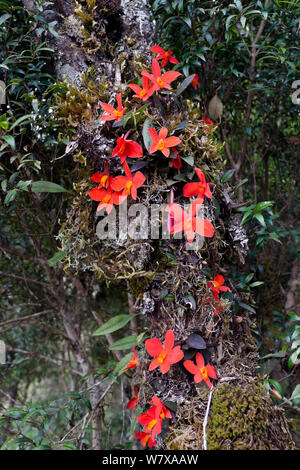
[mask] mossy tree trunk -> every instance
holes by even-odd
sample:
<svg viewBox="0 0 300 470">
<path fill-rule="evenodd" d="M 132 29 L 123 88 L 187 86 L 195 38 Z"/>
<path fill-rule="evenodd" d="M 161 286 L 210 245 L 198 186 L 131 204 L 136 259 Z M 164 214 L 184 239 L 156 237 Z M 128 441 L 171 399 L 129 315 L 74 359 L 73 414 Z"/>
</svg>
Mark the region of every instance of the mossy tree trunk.
<svg viewBox="0 0 300 470">
<path fill-rule="evenodd" d="M 68 136 L 68 125 L 76 128 L 76 137 L 67 149 L 65 159 L 73 155 L 78 165 L 78 180 L 74 182 L 77 193 L 61 231 L 61 243 L 71 259 L 77 256 L 77 267 L 89 261 L 89 267 L 100 277 L 117 281 L 126 279 L 130 295 L 136 299 L 135 306 L 142 313 L 151 335 L 163 338 L 168 329 L 174 330 L 176 341 L 183 345 L 191 333 L 199 333 L 206 342 L 205 359 L 216 367 L 219 379 L 211 391 L 204 385 L 196 386 L 191 375 L 179 364 L 171 368 L 168 374 L 162 375 L 157 371 L 149 372 L 149 355 L 141 355 L 141 366 L 132 380 L 140 385 L 141 406 L 146 405 L 155 393 L 162 401 L 172 402 L 176 418 L 158 440 L 158 447 L 170 449 L 243 449 L 291 449 L 293 445 L 283 413 L 272 404 L 257 373 L 257 352 L 253 334 L 255 323 L 253 316 L 245 311 L 242 320 L 236 318 L 228 300 L 223 310 L 216 315 L 206 301 L 209 295 L 204 268 L 210 267 L 216 275 L 220 271 L 230 279 L 229 261 L 243 262 L 248 238 L 240 224 L 240 218 L 231 214 L 230 203 L 221 193 L 229 188 L 221 188 L 215 193 L 222 209 L 217 220 L 213 205 L 207 203 L 205 210 L 208 218 L 219 225 L 215 239 L 196 251 L 188 251 L 183 240 L 150 240 L 101 243 L 96 236 L 94 224 L 95 208 L 88 199 L 89 178 L 93 172 L 103 170 L 104 163 L 110 161 L 110 171 L 119 170 L 118 163 L 109 159 L 115 140 L 98 121 L 101 110 L 99 106 L 100 99 L 107 102 L 120 90 L 125 91 L 125 83 L 134 77 L 134 72 L 150 65 L 149 46 L 154 37 L 154 23 L 147 0 L 99 0 L 91 1 L 55 0 L 55 8 L 57 13 L 58 29 L 61 41 L 50 40 L 55 50 L 54 61 L 58 79 L 68 82 L 68 97 L 58 97 L 61 118 Z M 213 161 L 215 174 L 222 169 L 223 164 L 219 146 L 214 140 L 211 132 L 202 129 L 188 143 L 198 149 L 197 166 Z M 147 185 L 139 200 L 147 206 L 151 200 L 162 204 L 168 187 L 164 178 L 156 170 L 154 175 L 149 172 Z M 191 119 L 187 130 L 192 133 L 199 120 L 193 118 L 189 106 L 183 117 Z M 235 296 L 240 296 L 232 283 L 231 288 Z M 23 0 L 30 7 L 30 0 Z"/>
</svg>

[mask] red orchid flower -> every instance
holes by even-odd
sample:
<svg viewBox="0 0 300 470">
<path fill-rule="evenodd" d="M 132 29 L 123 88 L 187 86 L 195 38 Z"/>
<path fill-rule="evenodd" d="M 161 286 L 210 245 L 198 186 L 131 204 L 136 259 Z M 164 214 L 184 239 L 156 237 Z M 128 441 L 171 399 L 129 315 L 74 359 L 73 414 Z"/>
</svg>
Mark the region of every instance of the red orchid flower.
<svg viewBox="0 0 300 470">
<path fill-rule="evenodd" d="M 208 286 L 212 289 L 214 296 L 215 300 L 218 301 L 219 299 L 220 292 L 230 291 L 230 288 L 226 286 L 222 285 L 224 284 L 224 277 L 221 275 L 217 275 L 213 281 L 208 283 Z"/>
<path fill-rule="evenodd" d="M 202 122 L 207 125 L 213 125 L 213 122 L 208 118 L 206 118 L 206 107 L 204 107 L 204 113 L 200 122 Z"/>
<path fill-rule="evenodd" d="M 166 418 L 171 418 L 172 416 L 170 412 L 156 396 L 153 396 L 150 404 L 153 404 L 146 413 L 137 416 L 137 421 L 145 427 L 144 431 L 147 433 L 151 433 L 151 437 L 155 440 L 155 436 L 161 432 L 162 420 Z"/>
<path fill-rule="evenodd" d="M 104 172 L 102 173 L 98 172 L 94 173 L 91 177 L 91 180 L 94 182 L 99 183 L 98 189 L 99 188 L 109 188 L 110 186 L 111 181 L 112 177 L 110 175 L 108 171 L 108 165 L 106 162 L 105 165 Z"/>
<path fill-rule="evenodd" d="M 126 138 L 124 138 L 124 133 L 122 136 L 117 139 L 117 145 L 114 149 L 112 154 L 112 158 L 118 155 L 120 158 L 121 164 L 123 164 L 127 157 L 132 158 L 140 158 L 143 156 L 143 152 L 142 148 L 138 143 L 131 140 L 126 140 Z"/>
<path fill-rule="evenodd" d="M 160 400 L 157 396 L 154 395 L 149 403 L 155 406 L 159 417 L 162 419 L 168 418 L 172 418 L 172 416 L 170 410 L 167 408 L 165 406 Z"/>
<path fill-rule="evenodd" d="M 199 77 L 199 75 L 195 73 L 194 76 L 194 77 L 191 83 L 195 90 L 196 89 L 197 89 L 198 86 L 200 86 Z"/>
<path fill-rule="evenodd" d="M 171 412 L 167 409 L 157 396 L 154 395 L 149 403 L 152 405 L 149 410 L 145 413 L 137 416 L 138 422 L 144 426 L 144 431 L 139 433 L 135 434 L 136 437 L 141 439 L 141 444 L 146 447 L 147 441 L 149 447 L 156 445 L 155 440 L 155 436 L 161 432 L 162 424 L 163 419 L 168 418 L 172 418 Z"/>
<path fill-rule="evenodd" d="M 195 169 L 197 175 L 199 179 L 199 182 L 195 183 L 187 183 L 183 188 L 183 194 L 186 198 L 187 197 L 197 196 L 197 198 L 202 200 L 203 201 L 205 195 L 209 198 L 213 198 L 210 190 L 209 185 L 206 181 L 204 173 L 198 168 Z"/>
<path fill-rule="evenodd" d="M 138 356 L 136 352 L 135 347 L 133 347 L 133 355 L 132 355 L 130 360 L 128 364 L 124 370 L 125 370 L 137 367 L 139 365 Z"/>
<path fill-rule="evenodd" d="M 134 386 L 134 397 L 130 399 L 126 406 L 127 409 L 133 409 L 137 407 L 139 401 L 138 394 L 138 390 L 136 386 Z"/>
<path fill-rule="evenodd" d="M 208 386 L 210 389 L 212 386 L 211 381 L 210 383 L 209 377 L 217 380 L 218 379 L 215 367 L 211 366 L 210 364 L 204 365 L 204 359 L 201 353 L 196 353 L 196 361 L 197 365 L 191 360 L 184 361 L 183 365 L 190 373 L 194 374 L 194 379 L 195 383 L 200 383 L 203 379 Z"/>
<path fill-rule="evenodd" d="M 157 54 L 160 54 L 157 56 L 157 60 L 163 59 L 161 66 L 162 65 L 163 68 L 168 62 L 175 64 L 178 64 L 179 62 L 176 58 L 172 56 L 173 52 L 171 50 L 165 51 L 164 51 L 160 46 L 156 45 L 150 48 L 151 51 Z"/>
<path fill-rule="evenodd" d="M 173 347 L 175 338 L 173 330 L 167 330 L 165 338 L 164 347 L 158 338 L 154 338 L 146 340 L 145 345 L 148 352 L 151 356 L 155 358 L 150 364 L 149 369 L 151 371 L 160 366 L 161 373 L 164 374 L 169 371 L 171 364 L 174 364 L 180 361 L 183 357 L 183 352 L 179 346 Z"/>
<path fill-rule="evenodd" d="M 190 206 L 188 214 L 177 204 L 169 204 L 165 210 L 174 214 L 174 225 L 170 233 L 171 234 L 179 233 L 184 231 L 186 233 L 188 242 L 194 241 L 195 233 L 197 233 L 202 236 L 211 238 L 214 234 L 214 228 L 212 224 L 209 220 L 195 216 L 201 207 L 203 201 L 199 200 L 195 200 Z"/>
<path fill-rule="evenodd" d="M 123 165 L 126 176 L 118 176 L 113 179 L 111 183 L 111 188 L 118 192 L 122 190 L 122 195 L 125 196 L 131 195 L 134 200 L 138 199 L 137 198 L 137 189 L 142 186 L 146 179 L 144 175 L 138 170 L 133 176 L 132 174 L 126 161 L 125 161 Z"/>
<path fill-rule="evenodd" d="M 94 188 L 89 191 L 88 195 L 95 201 L 101 201 L 96 210 L 99 211 L 104 207 L 105 207 L 108 215 L 111 211 L 114 205 L 118 205 L 122 204 L 125 200 L 127 196 L 123 196 L 121 192 L 113 192 L 112 188 L 105 189 L 105 188 Z"/>
<path fill-rule="evenodd" d="M 173 81 L 177 79 L 182 74 L 178 72 L 172 71 L 166 72 L 165 74 L 161 75 L 161 70 L 158 61 L 155 59 L 153 59 L 152 64 L 152 71 L 153 75 L 152 75 L 147 71 L 146 70 L 142 71 L 142 76 L 144 76 L 148 78 L 152 81 L 153 85 L 153 91 L 159 90 L 164 88 L 170 90 L 171 88 L 169 84 Z"/>
<path fill-rule="evenodd" d="M 143 431 L 137 433 L 135 433 L 135 437 L 139 439 L 141 439 L 141 443 L 143 447 L 147 447 L 146 446 L 148 443 L 148 447 L 151 448 L 155 446 L 156 444 L 155 440 L 151 437 L 151 434 Z"/>
<path fill-rule="evenodd" d="M 103 110 L 108 113 L 107 115 L 103 115 L 102 117 L 102 121 L 108 121 L 113 120 L 120 121 L 120 120 L 124 115 L 125 110 L 127 109 L 126 107 L 122 107 L 122 100 L 121 95 L 119 92 L 116 96 L 117 102 L 118 107 L 117 110 L 115 109 L 110 105 L 106 103 L 100 102 L 100 104 Z"/>
<path fill-rule="evenodd" d="M 128 87 L 132 89 L 135 93 L 136 94 L 132 96 L 142 100 L 145 101 L 150 97 L 151 97 L 154 92 L 154 88 L 152 85 L 150 88 L 150 80 L 148 77 L 144 76 L 142 78 L 143 83 L 143 87 L 142 88 L 135 84 L 129 84 Z"/>
<path fill-rule="evenodd" d="M 181 141 L 178 137 L 172 136 L 167 138 L 168 130 L 166 127 L 162 127 L 159 132 L 159 134 L 158 135 L 156 130 L 152 128 L 149 128 L 148 131 L 151 137 L 153 142 L 150 148 L 150 153 L 153 153 L 159 150 L 160 151 L 167 157 L 169 157 L 170 151 L 170 147 L 173 147 L 181 143 Z"/>
<path fill-rule="evenodd" d="M 158 410 L 155 406 L 153 406 L 145 413 L 137 416 L 137 420 L 141 425 L 145 426 L 145 429 L 144 429 L 146 433 L 151 433 L 151 437 L 154 439 L 157 434 L 160 434 L 162 425 L 162 418 L 159 417 L 160 412 L 159 408 Z"/>
<path fill-rule="evenodd" d="M 177 150 L 176 150 L 175 147 L 171 148 L 171 151 L 175 153 L 176 154 L 176 158 L 173 158 L 171 159 L 172 167 L 178 170 L 178 173 L 180 173 L 180 169 L 182 166 L 182 162 L 179 154 Z"/>
</svg>

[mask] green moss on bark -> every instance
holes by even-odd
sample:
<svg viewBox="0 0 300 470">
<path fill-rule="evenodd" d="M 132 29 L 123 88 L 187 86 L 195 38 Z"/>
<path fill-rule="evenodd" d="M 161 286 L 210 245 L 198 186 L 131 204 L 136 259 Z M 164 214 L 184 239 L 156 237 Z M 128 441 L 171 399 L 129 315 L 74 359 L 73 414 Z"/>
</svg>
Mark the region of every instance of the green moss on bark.
<svg viewBox="0 0 300 470">
<path fill-rule="evenodd" d="M 237 386 L 223 385 L 215 392 L 211 408 L 207 431 L 208 450 L 284 450 L 293 448 L 293 442 L 282 415 L 281 410 L 275 408 L 270 401 L 265 392 L 263 382 L 252 382 L 243 387 Z"/>
</svg>

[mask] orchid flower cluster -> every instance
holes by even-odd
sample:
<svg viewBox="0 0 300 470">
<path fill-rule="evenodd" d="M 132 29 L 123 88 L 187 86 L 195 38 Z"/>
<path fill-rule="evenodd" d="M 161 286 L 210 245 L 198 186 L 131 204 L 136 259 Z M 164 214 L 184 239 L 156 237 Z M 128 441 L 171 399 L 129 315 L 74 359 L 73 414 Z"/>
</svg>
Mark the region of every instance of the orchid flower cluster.
<svg viewBox="0 0 300 470">
<path fill-rule="evenodd" d="M 137 199 L 137 191 L 144 183 L 147 177 L 140 171 L 136 171 L 133 176 L 127 161 L 128 158 L 138 159 L 143 157 L 143 150 L 140 144 L 128 138 L 130 131 L 117 139 L 116 145 L 112 153 L 112 158 L 118 156 L 124 171 L 124 175 L 114 177 L 109 173 L 107 163 L 103 173 L 98 172 L 92 175 L 91 180 L 99 185 L 89 191 L 89 197 L 98 203 L 97 212 L 104 208 L 110 213 L 114 205 L 121 205 L 129 195 L 135 200 Z M 196 216 L 203 204 L 204 196 L 212 198 L 209 186 L 206 182 L 204 173 L 197 167 L 196 172 L 200 182 L 186 184 L 183 189 L 183 195 L 190 198 L 196 196 L 187 214 L 179 205 L 171 203 L 166 208 L 174 222 L 169 233 L 173 234 L 184 231 L 189 242 L 193 241 L 196 232 L 205 237 L 213 237 L 214 229 L 210 221 Z M 158 60 L 162 60 L 161 66 L 165 67 L 168 63 L 173 64 L 179 63 L 170 50 L 166 51 L 156 45 L 151 48 L 152 53 L 157 54 L 157 58 L 152 60 L 152 74 L 146 70 L 142 70 L 142 87 L 132 83 L 127 86 L 134 92 L 133 97 L 145 102 L 155 93 L 163 89 L 171 90 L 171 83 L 183 74 L 173 70 L 163 73 Z M 181 144 L 181 139 L 176 136 L 168 135 L 169 131 L 165 126 L 158 130 L 149 127 L 148 132 L 152 142 L 149 151 L 149 155 L 160 151 L 164 157 L 169 158 L 172 151 L 171 165 L 179 172 L 182 165 L 180 155 L 176 147 Z M 102 121 L 114 121 L 119 122 L 125 115 L 127 108 L 123 106 L 121 93 L 116 94 L 117 109 L 107 103 L 100 103 L 103 110 Z M 198 74 L 193 74 L 192 86 L 196 89 L 200 85 Z M 212 121 L 205 117 L 205 108 L 201 122 L 206 126 L 213 125 Z"/>
<path fill-rule="evenodd" d="M 117 139 L 116 144 L 112 152 L 112 158 L 119 157 L 122 166 L 124 171 L 124 175 L 113 176 L 109 173 L 108 164 L 104 167 L 104 173 L 97 172 L 90 177 L 98 186 L 90 190 L 89 197 L 99 203 L 97 212 L 104 208 L 109 214 L 114 205 L 121 205 L 129 195 L 136 201 L 138 189 L 144 184 L 146 177 L 141 171 L 131 172 L 127 159 L 139 159 L 143 157 L 143 149 L 139 143 L 129 139 L 129 131 Z M 201 169 L 196 167 L 195 171 L 198 181 L 185 184 L 183 188 L 183 196 L 187 198 L 193 198 L 187 212 L 174 202 L 174 192 L 171 188 L 171 201 L 166 210 L 169 214 L 169 230 L 172 235 L 184 231 L 187 237 L 188 242 L 192 242 L 196 233 L 205 237 L 212 237 L 214 233 L 214 227 L 210 221 L 197 215 L 205 199 L 212 199 L 210 184 L 206 180 L 205 175 Z M 154 93 L 159 93 L 162 89 L 171 90 L 171 83 L 183 74 L 174 70 L 163 72 L 162 68 L 169 64 L 179 64 L 178 60 L 174 56 L 171 50 L 165 51 L 155 44 L 150 50 L 158 56 L 152 60 L 152 73 L 146 70 L 142 70 L 142 86 L 132 83 L 127 86 L 134 92 L 133 97 L 143 102 L 149 100 Z M 175 345 L 175 336 L 173 331 L 169 329 L 166 333 L 163 345 L 157 337 L 146 340 L 145 345 L 147 351 L 152 358 L 148 370 L 152 371 L 159 368 L 162 374 L 166 374 L 174 364 L 178 363 L 184 359 L 184 354 L 180 345 Z M 148 411 L 137 416 L 137 420 L 145 428 L 134 435 L 141 440 L 142 445 L 152 447 L 156 445 L 156 436 L 161 433 L 163 419 L 172 417 L 170 410 L 162 403 L 158 397 L 153 396 Z M 160 152 L 166 158 L 171 158 L 173 168 L 180 172 L 182 164 L 178 148 L 182 141 L 176 136 L 170 135 L 166 126 L 160 129 L 148 128 L 148 132 L 152 142 L 148 151 L 150 155 Z M 208 387 L 213 387 L 210 379 L 218 380 L 215 368 L 211 364 L 206 364 L 203 355 L 197 352 L 194 362 L 190 360 L 183 361 L 183 365 L 187 371 L 193 374 L 195 383 L 205 382 Z M 116 98 L 117 104 L 116 108 L 107 103 L 100 103 L 103 110 L 102 121 L 113 121 L 120 122 L 125 116 L 127 108 L 123 106 L 121 93 L 117 93 Z M 215 301 L 219 301 L 219 293 L 230 289 L 224 285 L 224 278 L 220 275 L 207 284 L 212 290 Z M 139 389 L 134 385 L 134 395 L 127 404 L 127 409 L 135 409 L 139 402 Z M 133 354 L 124 371 L 138 367 L 140 362 L 136 351 L 133 347 Z M 204 126 L 212 126 L 213 122 L 206 117 L 206 108 L 200 123 Z M 200 84 L 198 75 L 194 74 L 190 83 L 196 89 Z"/>
<path fill-rule="evenodd" d="M 148 353 L 153 358 L 149 366 L 149 372 L 159 368 L 162 374 L 166 374 L 170 369 L 171 365 L 178 363 L 185 357 L 180 345 L 174 346 L 175 342 L 175 336 L 173 331 L 170 329 L 166 332 L 164 344 L 156 337 L 146 340 L 145 346 Z M 141 445 L 152 447 L 156 445 L 155 436 L 161 433 L 162 425 L 163 418 L 172 418 L 171 412 L 167 408 L 155 395 L 149 404 L 154 405 L 145 413 L 137 416 L 138 422 L 144 426 L 144 430 L 134 435 L 141 440 Z M 196 365 L 192 360 L 187 360 L 182 363 L 185 369 L 194 375 L 194 379 L 195 383 L 205 382 L 210 389 L 212 386 L 210 378 L 217 380 L 218 379 L 215 367 L 209 364 L 206 365 L 202 354 L 196 353 Z M 127 409 L 133 409 L 137 407 L 139 400 L 137 387 L 134 385 L 134 397 L 130 399 L 127 405 Z M 139 365 L 138 357 L 134 347 L 133 351 L 134 353 L 130 361 L 125 370 L 135 367 Z"/>
</svg>

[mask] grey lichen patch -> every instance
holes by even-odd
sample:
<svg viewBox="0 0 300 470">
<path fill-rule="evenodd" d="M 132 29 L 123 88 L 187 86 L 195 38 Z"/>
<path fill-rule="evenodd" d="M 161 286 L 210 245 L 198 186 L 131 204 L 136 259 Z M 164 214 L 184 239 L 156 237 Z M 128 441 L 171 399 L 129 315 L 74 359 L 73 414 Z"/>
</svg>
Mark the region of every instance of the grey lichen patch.
<svg viewBox="0 0 300 470">
<path fill-rule="evenodd" d="M 153 41 L 154 35 L 155 24 L 149 3 L 147 0 L 121 0 L 121 5 L 124 11 L 123 19 L 128 36 L 131 38 L 131 43 L 140 54 L 147 57 L 149 54 L 149 44 Z M 135 44 L 132 44 L 133 40 Z"/>
<path fill-rule="evenodd" d="M 233 242 L 234 247 L 238 253 L 241 262 L 244 263 L 245 261 L 245 257 L 248 252 L 248 238 L 245 227 L 241 225 L 241 220 L 242 218 L 240 214 L 235 214 L 230 217 L 228 224 L 228 230 L 230 235 Z"/>
</svg>

